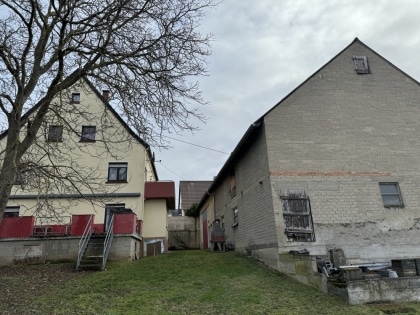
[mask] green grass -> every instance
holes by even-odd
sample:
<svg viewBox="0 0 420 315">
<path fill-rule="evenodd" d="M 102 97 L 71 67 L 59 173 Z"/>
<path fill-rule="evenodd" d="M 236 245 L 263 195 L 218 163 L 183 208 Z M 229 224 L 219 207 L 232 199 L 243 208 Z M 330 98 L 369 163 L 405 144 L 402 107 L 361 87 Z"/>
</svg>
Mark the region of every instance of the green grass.
<svg viewBox="0 0 420 315">
<path fill-rule="evenodd" d="M 389 305 L 373 305 L 351 306 L 334 297 L 325 294 L 313 288 L 299 283 L 252 260 L 233 252 L 223 253 L 213 253 L 202 251 L 180 251 L 127 263 L 110 263 L 106 272 L 87 273 L 85 277 L 72 280 L 64 284 L 56 284 L 51 288 L 53 293 L 28 298 L 33 314 L 98 314 L 110 315 L 123 314 L 264 314 L 414 314 L 420 314 L 420 304 L 412 303 Z"/>
</svg>

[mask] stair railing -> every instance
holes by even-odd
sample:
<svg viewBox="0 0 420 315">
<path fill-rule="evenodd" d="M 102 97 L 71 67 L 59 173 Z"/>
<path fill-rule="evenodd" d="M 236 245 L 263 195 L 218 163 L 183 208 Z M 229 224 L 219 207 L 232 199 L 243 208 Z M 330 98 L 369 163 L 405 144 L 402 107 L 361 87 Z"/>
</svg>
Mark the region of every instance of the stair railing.
<svg viewBox="0 0 420 315">
<path fill-rule="evenodd" d="M 103 259 L 102 264 L 101 270 L 105 270 L 105 268 L 108 257 L 112 243 L 113 238 L 114 236 L 113 232 L 114 218 L 114 214 L 112 214 L 110 221 L 110 222 L 106 235 L 104 243 Z"/>
<path fill-rule="evenodd" d="M 81 240 L 80 238 L 79 243 L 78 257 L 77 261 L 76 270 L 79 270 L 80 264 L 81 261 L 84 255 L 85 250 L 89 242 L 90 238 L 92 234 L 92 225 L 93 215 L 90 215 L 90 217 L 82 235 Z"/>
</svg>

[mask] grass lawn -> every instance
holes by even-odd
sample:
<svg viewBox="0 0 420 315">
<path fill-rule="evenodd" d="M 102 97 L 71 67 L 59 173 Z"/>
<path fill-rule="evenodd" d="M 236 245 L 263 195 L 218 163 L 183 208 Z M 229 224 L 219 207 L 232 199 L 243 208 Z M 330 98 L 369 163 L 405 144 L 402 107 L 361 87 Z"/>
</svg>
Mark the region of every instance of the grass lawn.
<svg viewBox="0 0 420 315">
<path fill-rule="evenodd" d="M 415 303 L 393 304 L 380 304 L 357 306 L 350 306 L 338 299 L 301 284 L 277 272 L 271 270 L 259 263 L 234 252 L 214 253 L 198 251 L 178 251 L 155 257 L 151 257 L 128 263 L 110 263 L 106 272 L 90 272 L 81 277 L 74 278 L 67 281 L 50 284 L 47 291 L 27 296 L 25 302 L 31 306 L 27 314 L 125 314 L 298 314 L 420 314 L 420 304 Z M 0 304 L 0 314 L 10 314 L 4 309 Z"/>
</svg>

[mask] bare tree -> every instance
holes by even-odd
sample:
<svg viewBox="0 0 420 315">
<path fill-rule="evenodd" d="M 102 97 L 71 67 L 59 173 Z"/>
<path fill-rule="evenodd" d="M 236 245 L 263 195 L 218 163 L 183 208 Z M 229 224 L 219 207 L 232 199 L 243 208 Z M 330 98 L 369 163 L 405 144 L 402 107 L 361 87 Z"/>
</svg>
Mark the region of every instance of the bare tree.
<svg viewBox="0 0 420 315">
<path fill-rule="evenodd" d="M 72 180 L 83 180 L 81 170 L 72 178 L 66 177 L 70 172 L 62 174 L 55 168 L 49 169 L 42 163 L 33 164 L 31 157 L 35 149 L 34 145 L 46 118 L 51 109 L 53 99 L 85 76 L 99 89 L 110 89 L 113 105 L 131 127 L 145 140 L 154 145 L 164 145 L 161 136 L 165 131 L 174 132 L 194 129 L 190 118 L 205 120 L 196 106 L 203 103 L 198 85 L 192 78 L 205 74 L 206 68 L 205 58 L 210 54 L 209 36 L 200 34 L 198 27 L 206 9 L 215 5 L 214 0 L 4 0 L 0 0 L 0 110 L 4 117 L 7 141 L 3 152 L 0 173 L 0 221 L 19 171 L 23 168 L 48 178 L 60 177 L 77 192 L 77 185 L 72 185 Z M 24 115 L 29 109 L 37 108 L 29 124 Z M 68 160 L 64 168 L 77 169 Z M 26 123 L 27 131 L 23 136 L 21 130 Z"/>
</svg>

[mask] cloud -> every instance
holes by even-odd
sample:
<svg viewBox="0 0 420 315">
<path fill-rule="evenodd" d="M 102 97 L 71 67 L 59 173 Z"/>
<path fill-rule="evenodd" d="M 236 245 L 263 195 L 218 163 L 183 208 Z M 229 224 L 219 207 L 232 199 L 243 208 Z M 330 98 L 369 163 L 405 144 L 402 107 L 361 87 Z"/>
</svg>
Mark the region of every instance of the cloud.
<svg viewBox="0 0 420 315">
<path fill-rule="evenodd" d="M 211 104 L 202 108 L 209 119 L 206 125 L 201 125 L 201 130 L 193 134 L 182 133 L 182 140 L 227 152 L 232 151 L 251 123 L 257 119 L 343 49 L 356 37 L 407 73 L 415 78 L 420 80 L 420 66 L 418 62 L 418 51 L 420 51 L 420 2 L 416 0 L 402 0 L 397 3 L 390 0 L 375 1 L 349 0 L 284 0 L 280 1 L 264 0 L 225 0 L 214 10 L 210 10 L 202 23 L 201 30 L 206 33 L 212 33 L 216 38 L 212 45 L 213 54 L 209 59 L 209 76 L 200 80 L 203 96 Z M 217 174 L 228 156 L 182 143 L 173 141 L 171 150 L 159 152 L 165 165 L 185 179 L 197 179 L 208 180 Z M 158 166 L 161 179 L 180 180 Z"/>
</svg>

